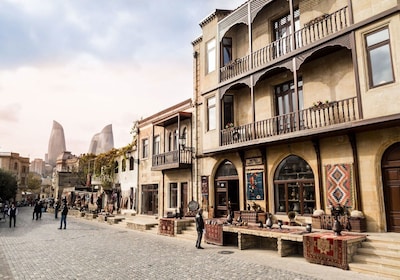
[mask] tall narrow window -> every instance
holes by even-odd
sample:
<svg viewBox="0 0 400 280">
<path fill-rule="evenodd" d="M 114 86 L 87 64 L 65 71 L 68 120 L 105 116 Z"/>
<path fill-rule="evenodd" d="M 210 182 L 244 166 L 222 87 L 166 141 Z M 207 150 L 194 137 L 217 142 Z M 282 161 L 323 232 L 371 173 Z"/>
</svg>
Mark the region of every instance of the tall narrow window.
<svg viewBox="0 0 400 280">
<path fill-rule="evenodd" d="M 129 170 L 134 170 L 134 158 L 131 156 L 129 159 Z"/>
<path fill-rule="evenodd" d="M 216 67 L 216 43 L 215 39 L 213 39 L 206 43 L 207 53 L 207 67 L 206 72 L 209 73 L 215 71 Z"/>
<path fill-rule="evenodd" d="M 173 133 L 171 132 L 169 132 L 168 137 L 168 151 L 172 151 L 173 149 Z"/>
<path fill-rule="evenodd" d="M 178 150 L 179 146 L 179 132 L 180 131 L 176 130 L 174 132 L 174 150 Z"/>
<path fill-rule="evenodd" d="M 177 208 L 177 206 L 178 196 L 177 198 L 178 190 L 177 183 L 170 183 L 170 208 Z"/>
<path fill-rule="evenodd" d="M 278 121 L 278 130 L 280 133 L 284 133 L 296 130 L 299 127 L 296 123 L 296 119 L 292 115 L 292 113 L 303 109 L 303 88 L 302 90 L 303 83 L 301 77 L 298 80 L 298 94 L 297 99 L 294 85 L 294 81 L 290 81 L 282 84 L 275 87 L 275 91 L 277 111 Z"/>
<path fill-rule="evenodd" d="M 386 27 L 382 29 L 370 34 L 366 35 L 367 57 L 368 61 L 369 83 L 371 88 L 390 83 L 394 82 L 393 67 L 391 55 L 389 29 Z"/>
<path fill-rule="evenodd" d="M 148 139 L 143 139 L 142 142 L 143 149 L 142 152 L 142 158 L 146 158 L 148 157 L 149 149 L 149 143 Z"/>
<path fill-rule="evenodd" d="M 274 46 L 276 50 L 276 55 L 279 56 L 284 54 L 288 52 L 292 49 L 291 43 L 291 39 L 289 35 L 291 34 L 290 28 L 291 24 L 291 19 L 290 14 L 286 14 L 286 15 L 273 22 L 274 36 Z M 300 30 L 300 12 L 297 8 L 294 12 L 294 31 Z"/>
<path fill-rule="evenodd" d="M 160 154 L 160 136 L 158 135 L 154 137 L 154 142 L 153 155 L 157 155 Z"/>
<path fill-rule="evenodd" d="M 115 173 L 118 173 L 119 168 L 119 164 L 118 161 L 115 161 L 114 165 L 114 169 Z"/>
<path fill-rule="evenodd" d="M 224 119 L 223 127 L 225 127 L 229 124 L 234 124 L 234 110 L 233 101 L 234 99 L 232 95 L 224 95 L 223 100 L 223 121 Z"/>
<path fill-rule="evenodd" d="M 126 159 L 122 159 L 122 172 L 125 172 L 126 170 Z"/>
<path fill-rule="evenodd" d="M 216 98 L 214 97 L 212 97 L 207 100 L 207 108 L 208 112 L 207 119 L 208 117 L 207 122 L 208 128 L 207 126 L 208 131 L 216 129 Z"/>
<path fill-rule="evenodd" d="M 232 61 L 232 38 L 227 37 L 222 39 L 221 47 L 222 51 L 222 66 L 224 66 L 228 64 Z"/>
<path fill-rule="evenodd" d="M 187 130 L 185 126 L 182 130 L 181 136 L 184 140 L 184 142 L 180 144 L 184 145 L 183 146 L 182 148 L 187 147 L 188 139 Z"/>
</svg>

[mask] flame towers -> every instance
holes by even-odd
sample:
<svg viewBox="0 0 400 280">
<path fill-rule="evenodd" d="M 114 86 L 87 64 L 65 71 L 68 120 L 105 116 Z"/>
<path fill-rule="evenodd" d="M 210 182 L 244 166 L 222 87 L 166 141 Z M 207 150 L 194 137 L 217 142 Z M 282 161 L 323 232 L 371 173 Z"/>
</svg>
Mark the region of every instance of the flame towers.
<svg viewBox="0 0 400 280">
<path fill-rule="evenodd" d="M 56 165 L 56 161 L 58 156 L 65 151 L 66 151 L 66 147 L 64 131 L 62 126 L 57 122 L 53 120 L 53 125 L 50 136 L 48 148 L 48 163 L 53 167 L 57 166 Z"/>
</svg>

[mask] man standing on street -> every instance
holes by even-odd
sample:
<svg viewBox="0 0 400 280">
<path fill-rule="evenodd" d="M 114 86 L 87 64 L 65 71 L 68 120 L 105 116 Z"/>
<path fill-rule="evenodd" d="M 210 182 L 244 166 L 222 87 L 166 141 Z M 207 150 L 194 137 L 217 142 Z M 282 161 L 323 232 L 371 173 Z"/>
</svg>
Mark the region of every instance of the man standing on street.
<svg viewBox="0 0 400 280">
<path fill-rule="evenodd" d="M 62 225 L 64 222 L 64 229 L 66 229 L 66 222 L 68 211 L 68 207 L 66 202 L 64 202 L 62 207 L 61 214 L 61 218 L 60 225 L 59 229 L 62 229 Z"/>
<path fill-rule="evenodd" d="M 16 208 L 14 203 L 12 203 L 11 206 L 8 211 L 9 219 L 9 225 L 10 229 L 12 225 L 12 220 L 14 221 L 13 223 L 15 228 L 16 222 L 16 217 L 18 213 L 18 209 Z"/>
<path fill-rule="evenodd" d="M 204 229 L 204 221 L 202 215 L 203 211 L 204 210 L 200 208 L 198 211 L 198 212 L 195 217 L 197 234 L 198 234 L 197 240 L 196 243 L 196 248 L 199 249 L 203 249 L 205 248 L 201 247 L 201 242 Z"/>
</svg>

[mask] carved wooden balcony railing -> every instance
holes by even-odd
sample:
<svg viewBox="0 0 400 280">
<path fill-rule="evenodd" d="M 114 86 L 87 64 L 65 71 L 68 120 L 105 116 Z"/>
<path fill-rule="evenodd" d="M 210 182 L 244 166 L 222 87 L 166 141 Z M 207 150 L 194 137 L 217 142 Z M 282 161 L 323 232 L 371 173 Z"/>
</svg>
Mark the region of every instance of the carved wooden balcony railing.
<svg viewBox="0 0 400 280">
<path fill-rule="evenodd" d="M 189 147 L 185 147 L 184 149 L 181 149 L 160 154 L 154 155 L 152 157 L 152 170 L 162 170 L 182 168 L 188 168 L 191 166 L 192 162 L 193 149 Z"/>
<path fill-rule="evenodd" d="M 285 55 L 289 54 L 296 49 L 299 49 L 307 46 L 330 35 L 340 31 L 349 26 L 348 13 L 348 7 L 343 7 L 343 8 L 331 14 L 326 14 L 315 19 L 305 24 L 303 28 L 295 32 L 293 36 L 291 35 L 281 38 L 256 51 L 251 54 L 235 60 L 221 68 L 220 69 L 220 76 L 221 82 L 225 81 L 252 70 L 267 66 L 272 63 L 277 59 Z"/>
<path fill-rule="evenodd" d="M 333 126 L 339 124 L 350 122 L 358 120 L 358 112 L 356 100 L 356 97 L 355 97 L 327 103 L 325 103 L 321 106 L 315 106 L 288 114 L 276 116 L 272 118 L 263 120 L 248 124 L 221 130 L 221 146 L 248 142 L 249 141 L 263 139 L 279 135 L 287 134 L 299 131 L 311 131 L 314 129 Z"/>
</svg>

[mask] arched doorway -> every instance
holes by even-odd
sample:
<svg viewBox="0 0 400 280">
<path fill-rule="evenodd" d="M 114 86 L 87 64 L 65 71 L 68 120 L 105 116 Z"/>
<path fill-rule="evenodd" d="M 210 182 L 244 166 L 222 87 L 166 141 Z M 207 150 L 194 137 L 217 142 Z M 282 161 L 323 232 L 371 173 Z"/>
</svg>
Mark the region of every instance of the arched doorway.
<svg viewBox="0 0 400 280">
<path fill-rule="evenodd" d="M 382 165 L 383 188 L 385 208 L 386 215 L 387 231 L 400 233 L 400 143 L 396 143 L 388 148 L 385 152 L 382 158 Z"/>
<path fill-rule="evenodd" d="M 233 164 L 229 161 L 224 161 L 218 168 L 215 178 L 215 217 L 226 217 L 228 213 L 229 204 L 232 211 L 236 211 L 240 209 L 239 202 L 239 181 L 237 171 Z"/>
<path fill-rule="evenodd" d="M 275 206 L 275 212 L 281 214 L 285 213 L 286 214 L 290 211 L 294 211 L 302 215 L 312 215 L 313 211 L 316 207 L 315 186 L 314 175 L 308 163 L 303 159 L 294 155 L 290 155 L 280 163 L 275 173 L 274 180 Z"/>
</svg>

